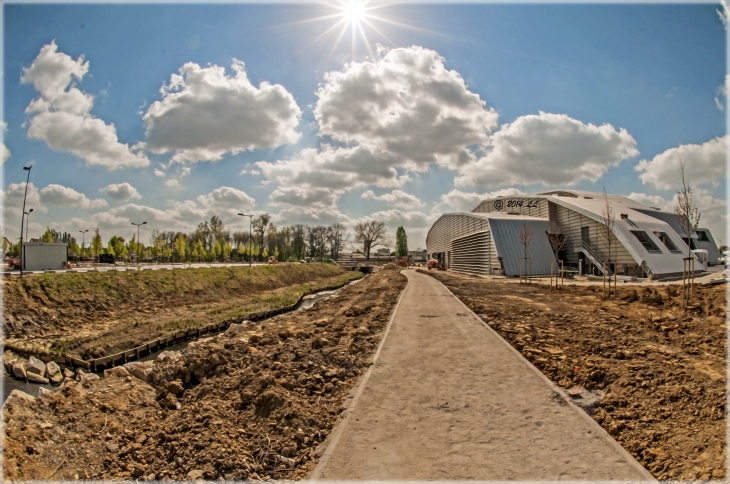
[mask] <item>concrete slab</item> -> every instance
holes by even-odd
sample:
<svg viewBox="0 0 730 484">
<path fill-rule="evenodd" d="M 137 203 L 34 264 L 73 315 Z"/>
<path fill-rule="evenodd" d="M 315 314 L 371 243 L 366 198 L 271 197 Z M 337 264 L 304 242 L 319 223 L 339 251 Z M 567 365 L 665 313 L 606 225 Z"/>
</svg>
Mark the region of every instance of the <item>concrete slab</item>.
<svg viewBox="0 0 730 484">
<path fill-rule="evenodd" d="M 564 480 L 597 481 L 652 481 L 653 477 L 597 424 L 533 366 L 450 293 L 447 288 L 432 278 L 407 269 L 409 283 L 396 310 L 376 361 L 359 389 L 349 416 L 333 433 L 333 438 L 310 478 L 325 480 L 440 480 L 541 481 Z"/>
</svg>

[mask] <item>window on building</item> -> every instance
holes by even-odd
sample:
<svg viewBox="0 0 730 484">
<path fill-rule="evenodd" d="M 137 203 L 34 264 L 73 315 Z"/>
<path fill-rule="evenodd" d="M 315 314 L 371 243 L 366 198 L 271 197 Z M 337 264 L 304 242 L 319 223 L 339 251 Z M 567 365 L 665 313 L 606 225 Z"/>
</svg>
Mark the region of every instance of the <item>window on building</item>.
<svg viewBox="0 0 730 484">
<path fill-rule="evenodd" d="M 631 231 L 632 234 L 639 240 L 646 250 L 652 253 L 661 253 L 661 250 L 659 248 L 649 236 L 646 232 L 642 231 Z"/>
<path fill-rule="evenodd" d="M 707 232 L 698 230 L 699 231 L 696 231 L 698 238 L 699 241 L 704 241 L 709 242 L 709 238 Z"/>
<path fill-rule="evenodd" d="M 678 253 L 681 252 L 676 246 L 666 233 L 662 232 L 654 232 L 654 235 L 672 252 Z"/>
</svg>

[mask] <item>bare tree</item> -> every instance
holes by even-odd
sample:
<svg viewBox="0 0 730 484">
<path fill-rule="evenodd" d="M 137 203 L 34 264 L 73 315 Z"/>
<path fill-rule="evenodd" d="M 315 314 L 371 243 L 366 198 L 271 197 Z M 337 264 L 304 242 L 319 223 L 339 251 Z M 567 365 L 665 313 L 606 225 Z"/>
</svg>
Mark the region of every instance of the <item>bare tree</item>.
<svg viewBox="0 0 730 484">
<path fill-rule="evenodd" d="M 331 257 L 336 260 L 341 252 L 343 248 L 348 241 L 349 235 L 345 226 L 339 223 L 335 223 L 328 228 L 330 229 L 329 236 L 329 245 Z"/>
<path fill-rule="evenodd" d="M 602 216 L 600 229 L 605 241 L 605 244 L 608 250 L 608 256 L 606 261 L 604 261 L 603 276 L 603 281 L 604 297 L 611 297 L 611 260 L 612 248 L 615 237 L 615 224 L 616 218 L 612 208 L 609 203 L 606 192 L 604 187 L 604 195 L 605 207 L 602 211 Z M 616 272 L 614 267 L 613 276 L 614 274 L 614 296 L 616 293 Z M 606 282 L 608 276 L 608 292 L 606 292 Z"/>
<path fill-rule="evenodd" d="M 694 278 L 694 262 L 691 250 L 691 236 L 696 230 L 699 224 L 701 215 L 693 197 L 693 191 L 686 177 L 684 163 L 680 158 L 679 167 L 681 185 L 677 195 L 677 200 L 674 211 L 687 240 L 688 253 L 685 264 L 692 264 L 691 267 L 687 267 L 686 272 L 690 273 L 686 281 L 684 275 L 685 269 L 683 266 L 683 305 L 687 305 L 691 304 Z"/>
<path fill-rule="evenodd" d="M 526 265 L 525 266 L 525 273 L 526 275 L 528 270 L 527 267 L 528 260 L 527 255 L 527 248 L 531 242 L 532 238 L 532 230 L 530 226 L 524 221 L 522 227 L 518 234 L 519 241 L 521 242 L 524 248 L 524 255 L 522 264 Z M 527 281 L 527 278 L 524 280 Z"/>
<path fill-rule="evenodd" d="M 556 260 L 560 260 L 559 253 L 564 247 L 567 241 L 566 236 L 562 233 L 562 229 L 560 225 L 557 221 L 551 221 L 550 229 L 547 233 L 548 240 L 554 253 Z"/>
<path fill-rule="evenodd" d="M 364 254 L 369 261 L 370 257 L 370 252 L 372 247 L 381 244 L 385 239 L 385 225 L 383 221 L 370 220 L 365 222 L 360 222 L 354 225 L 353 229 L 355 234 L 355 242 L 362 244 Z"/>
</svg>

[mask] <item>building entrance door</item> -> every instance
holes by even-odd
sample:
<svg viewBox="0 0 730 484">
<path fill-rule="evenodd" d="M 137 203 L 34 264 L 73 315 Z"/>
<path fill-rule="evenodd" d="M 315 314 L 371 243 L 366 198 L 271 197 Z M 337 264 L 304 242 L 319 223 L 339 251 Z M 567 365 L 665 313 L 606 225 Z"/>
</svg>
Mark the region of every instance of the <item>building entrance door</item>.
<svg viewBox="0 0 730 484">
<path fill-rule="evenodd" d="M 581 227 L 581 238 L 583 242 L 588 243 L 589 243 L 589 227 L 587 226 L 583 226 L 585 227 Z"/>
</svg>

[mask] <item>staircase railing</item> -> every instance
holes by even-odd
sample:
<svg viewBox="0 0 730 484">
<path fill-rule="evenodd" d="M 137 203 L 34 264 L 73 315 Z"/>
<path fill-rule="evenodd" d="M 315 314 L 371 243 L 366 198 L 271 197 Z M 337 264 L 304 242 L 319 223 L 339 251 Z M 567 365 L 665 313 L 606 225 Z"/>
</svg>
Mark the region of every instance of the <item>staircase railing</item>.
<svg viewBox="0 0 730 484">
<path fill-rule="evenodd" d="M 585 241 L 581 241 L 581 244 L 576 248 L 576 252 L 583 252 L 594 265 L 603 273 L 604 267 L 604 260 L 590 244 Z M 608 276 L 612 275 L 610 267 L 605 268 Z"/>
</svg>

